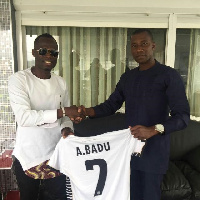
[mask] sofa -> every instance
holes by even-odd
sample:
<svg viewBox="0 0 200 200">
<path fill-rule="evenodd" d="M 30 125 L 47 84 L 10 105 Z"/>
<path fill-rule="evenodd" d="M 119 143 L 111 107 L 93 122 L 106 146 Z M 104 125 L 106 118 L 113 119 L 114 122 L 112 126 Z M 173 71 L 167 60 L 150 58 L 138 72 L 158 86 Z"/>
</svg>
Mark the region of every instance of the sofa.
<svg viewBox="0 0 200 200">
<path fill-rule="evenodd" d="M 161 200 L 200 200 L 200 122 L 193 121 L 191 120 L 187 128 L 183 130 L 172 133 L 170 137 L 171 142 L 169 166 L 167 172 L 164 176 L 163 181 L 161 187 L 162 192 L 162 196 Z M 79 124 L 74 124 L 75 134 L 76 135 L 81 137 L 86 136 L 93 136 L 107 132 L 114 131 L 126 128 L 125 123 L 125 114 L 121 113 L 116 113 L 110 116 L 100 118 L 96 118 L 92 119 L 88 118 Z"/>
<path fill-rule="evenodd" d="M 172 133 L 170 137 L 171 142 L 170 151 L 170 160 L 168 170 L 164 177 L 163 182 L 161 187 L 162 189 L 162 200 L 200 200 L 200 122 L 190 120 L 187 128 L 183 130 Z"/>
</svg>

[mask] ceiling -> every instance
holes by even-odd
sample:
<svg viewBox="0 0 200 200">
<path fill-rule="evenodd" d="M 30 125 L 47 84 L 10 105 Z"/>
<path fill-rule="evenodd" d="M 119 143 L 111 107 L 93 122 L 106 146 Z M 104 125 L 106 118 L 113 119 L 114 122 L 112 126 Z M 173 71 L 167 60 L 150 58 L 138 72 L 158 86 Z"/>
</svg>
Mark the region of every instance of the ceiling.
<svg viewBox="0 0 200 200">
<path fill-rule="evenodd" d="M 179 13 L 196 14 L 200 14 L 200 0 L 166 0 L 125 0 L 79 0 L 50 0 L 46 1 L 36 0 L 13 0 L 14 6 L 16 10 L 19 10 L 24 12 L 29 11 L 44 11 L 55 12 L 57 11 L 73 13 L 94 13 L 98 12 L 105 13 L 163 13 Z"/>
</svg>

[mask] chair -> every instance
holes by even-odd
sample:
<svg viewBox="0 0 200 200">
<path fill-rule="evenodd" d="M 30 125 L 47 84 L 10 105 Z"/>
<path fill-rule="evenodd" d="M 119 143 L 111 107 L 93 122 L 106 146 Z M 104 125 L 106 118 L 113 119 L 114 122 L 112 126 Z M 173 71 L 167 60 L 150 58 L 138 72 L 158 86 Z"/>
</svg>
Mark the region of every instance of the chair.
<svg viewBox="0 0 200 200">
<path fill-rule="evenodd" d="M 8 191 L 4 199 L 5 200 L 20 200 L 20 195 L 19 191 L 15 190 L 17 191 Z"/>
</svg>

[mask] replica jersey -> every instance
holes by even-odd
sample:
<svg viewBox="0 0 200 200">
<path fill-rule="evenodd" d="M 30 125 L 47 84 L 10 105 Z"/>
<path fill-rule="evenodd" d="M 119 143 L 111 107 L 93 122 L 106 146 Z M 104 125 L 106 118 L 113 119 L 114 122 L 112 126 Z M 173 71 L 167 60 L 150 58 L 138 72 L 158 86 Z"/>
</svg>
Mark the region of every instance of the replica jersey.
<svg viewBox="0 0 200 200">
<path fill-rule="evenodd" d="M 49 162 L 50 166 L 60 171 L 69 177 L 71 181 L 73 197 L 73 200 L 114 200 L 118 199 L 123 200 L 130 200 L 130 161 L 132 153 L 136 156 L 140 155 L 145 142 L 134 138 L 131 134 L 130 129 L 121 130 L 105 133 L 101 135 L 89 137 L 78 137 L 70 134 L 67 138 L 61 138 Z"/>
</svg>

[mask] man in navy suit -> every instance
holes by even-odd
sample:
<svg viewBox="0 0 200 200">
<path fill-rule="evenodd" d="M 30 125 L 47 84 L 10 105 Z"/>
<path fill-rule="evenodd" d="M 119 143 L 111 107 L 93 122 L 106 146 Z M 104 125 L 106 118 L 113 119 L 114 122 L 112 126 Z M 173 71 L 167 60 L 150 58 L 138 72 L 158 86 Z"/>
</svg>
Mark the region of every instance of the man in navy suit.
<svg viewBox="0 0 200 200">
<path fill-rule="evenodd" d="M 134 59 L 140 65 L 137 67 L 124 73 L 117 84 L 115 90 L 105 102 L 94 107 L 89 108 L 79 107 L 88 117 L 98 117 L 107 116 L 115 113 L 122 105 L 125 101 L 125 108 L 126 124 L 130 129 L 133 136 L 139 139 L 146 139 L 146 144 L 141 157 L 132 157 L 131 164 L 131 200 L 160 200 L 161 196 L 161 190 L 160 188 L 163 177 L 168 167 L 170 144 L 170 133 L 184 128 L 188 125 L 190 113 L 189 106 L 185 92 L 184 84 L 180 76 L 176 70 L 168 66 L 161 64 L 156 60 L 154 58 L 153 54 L 156 45 L 153 40 L 153 37 L 150 31 L 146 29 L 138 29 L 131 35 L 131 51 Z"/>
</svg>

